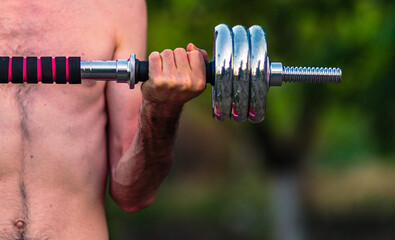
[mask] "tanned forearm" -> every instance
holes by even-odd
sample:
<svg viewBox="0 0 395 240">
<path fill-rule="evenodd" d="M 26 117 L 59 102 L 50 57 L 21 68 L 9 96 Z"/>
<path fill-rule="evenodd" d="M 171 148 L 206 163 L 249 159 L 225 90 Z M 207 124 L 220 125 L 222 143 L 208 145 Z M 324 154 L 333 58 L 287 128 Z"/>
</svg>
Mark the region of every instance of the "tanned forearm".
<svg viewBox="0 0 395 240">
<path fill-rule="evenodd" d="M 166 48 L 162 53 L 152 52 L 149 57 L 149 80 L 142 84 L 141 89 L 143 101 L 140 109 L 138 126 L 133 140 L 130 147 L 124 152 L 118 160 L 111 161 L 111 193 L 114 200 L 125 210 L 129 212 L 134 212 L 149 205 L 154 199 L 157 189 L 170 170 L 173 162 L 174 154 L 174 144 L 177 127 L 183 104 L 199 95 L 206 87 L 205 59 L 208 62 L 208 56 L 206 52 L 197 48 L 192 44 L 188 44 L 187 50 L 180 48 L 173 51 Z M 115 146 L 122 145 L 118 142 Z"/>
<path fill-rule="evenodd" d="M 168 110 L 168 106 L 162 106 L 143 100 L 140 110 L 138 127 L 133 141 L 131 145 L 122 156 L 118 162 L 114 164 L 111 170 L 111 180 L 110 191 L 113 198 L 123 209 L 129 212 L 134 212 L 149 205 L 154 199 L 157 190 L 160 184 L 168 174 L 173 164 L 174 152 L 174 145 L 176 133 L 182 106 L 174 107 Z"/>
</svg>

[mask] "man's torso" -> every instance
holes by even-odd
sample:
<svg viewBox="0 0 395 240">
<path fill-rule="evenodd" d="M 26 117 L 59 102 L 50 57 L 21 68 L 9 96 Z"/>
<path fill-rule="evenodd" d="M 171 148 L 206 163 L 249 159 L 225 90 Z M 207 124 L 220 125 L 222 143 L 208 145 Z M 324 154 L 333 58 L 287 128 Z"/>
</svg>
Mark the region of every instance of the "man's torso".
<svg viewBox="0 0 395 240">
<path fill-rule="evenodd" d="M 106 129 L 107 119 L 105 103 L 105 83 L 86 82 L 81 85 L 14 85 L 0 85 L 0 239 L 107 239 L 107 230 L 104 216 L 103 199 L 107 170 Z M 91 0 L 74 2 L 65 0 L 53 1 L 0 1 L 0 55 L 7 56 L 80 56 L 84 59 L 110 59 L 114 51 L 114 35 L 106 10 L 99 1 Z"/>
</svg>

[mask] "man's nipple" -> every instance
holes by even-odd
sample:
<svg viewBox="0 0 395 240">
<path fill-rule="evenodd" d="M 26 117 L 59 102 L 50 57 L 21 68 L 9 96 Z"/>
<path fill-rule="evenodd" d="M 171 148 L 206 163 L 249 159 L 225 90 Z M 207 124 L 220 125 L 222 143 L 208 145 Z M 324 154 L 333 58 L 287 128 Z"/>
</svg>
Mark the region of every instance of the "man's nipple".
<svg viewBox="0 0 395 240">
<path fill-rule="evenodd" d="M 18 220 L 15 222 L 15 226 L 16 228 L 19 232 L 23 232 L 25 230 L 26 224 L 23 220 Z"/>
</svg>

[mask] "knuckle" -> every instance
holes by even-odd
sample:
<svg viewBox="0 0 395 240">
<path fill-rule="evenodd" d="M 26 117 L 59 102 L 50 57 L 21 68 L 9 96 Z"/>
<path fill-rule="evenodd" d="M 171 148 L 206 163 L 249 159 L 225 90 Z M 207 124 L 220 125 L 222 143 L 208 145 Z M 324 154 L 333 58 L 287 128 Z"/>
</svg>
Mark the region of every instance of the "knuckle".
<svg viewBox="0 0 395 240">
<path fill-rule="evenodd" d="M 163 82 L 166 81 L 166 75 L 161 72 L 156 72 L 152 73 L 152 79 L 149 79 L 153 81 L 152 82 L 153 86 L 159 86 L 163 85 Z M 150 73 L 151 75 L 151 72 Z"/>
<path fill-rule="evenodd" d="M 201 57 L 201 53 L 199 51 L 195 50 L 194 50 L 190 52 L 191 56 L 194 57 Z"/>
<path fill-rule="evenodd" d="M 192 89 L 193 83 L 191 79 L 191 78 L 188 77 L 184 79 L 184 82 L 182 90 L 187 91 L 191 90 Z"/>
<path fill-rule="evenodd" d="M 149 60 L 154 61 L 160 60 L 160 56 L 159 52 L 155 51 L 153 52 L 149 55 Z"/>
<path fill-rule="evenodd" d="M 166 81 L 166 83 L 168 88 L 172 90 L 177 88 L 178 86 L 178 82 L 173 78 L 169 79 Z"/>
<path fill-rule="evenodd" d="M 169 76 L 161 76 L 161 77 L 157 79 L 155 83 L 155 87 L 158 89 L 174 89 L 176 86 L 176 81 L 173 77 Z"/>
<path fill-rule="evenodd" d="M 186 54 L 186 50 L 183 48 L 176 48 L 174 51 L 174 53 L 181 54 Z"/>
<path fill-rule="evenodd" d="M 163 78 L 155 78 L 157 79 L 153 79 L 153 85 L 154 89 L 161 89 L 164 85 L 164 83 Z"/>
<path fill-rule="evenodd" d="M 206 87 L 206 82 L 203 80 L 199 80 L 196 84 L 196 91 L 198 92 L 203 91 Z"/>
<path fill-rule="evenodd" d="M 170 49 L 166 49 L 162 51 L 161 55 L 165 56 L 169 56 L 173 55 L 173 51 Z"/>
</svg>

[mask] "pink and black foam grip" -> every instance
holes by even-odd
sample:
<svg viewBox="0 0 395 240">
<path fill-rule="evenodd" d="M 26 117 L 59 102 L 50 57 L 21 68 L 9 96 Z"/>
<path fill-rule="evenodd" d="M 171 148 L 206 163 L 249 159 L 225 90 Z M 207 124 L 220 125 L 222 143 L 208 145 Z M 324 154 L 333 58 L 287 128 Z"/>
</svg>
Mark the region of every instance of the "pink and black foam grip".
<svg viewBox="0 0 395 240">
<path fill-rule="evenodd" d="M 74 84 L 81 84 L 81 71 L 80 66 L 81 62 L 80 57 L 43 57 L 39 58 L 35 57 L 0 57 L 0 83 L 9 83 L 24 84 L 22 83 L 36 84 L 40 82 L 46 84 L 67 84 L 65 83 Z"/>
<path fill-rule="evenodd" d="M 0 83 L 9 83 L 8 77 L 9 75 L 8 70 L 9 72 L 9 58 L 7 57 L 0 57 Z"/>
</svg>

